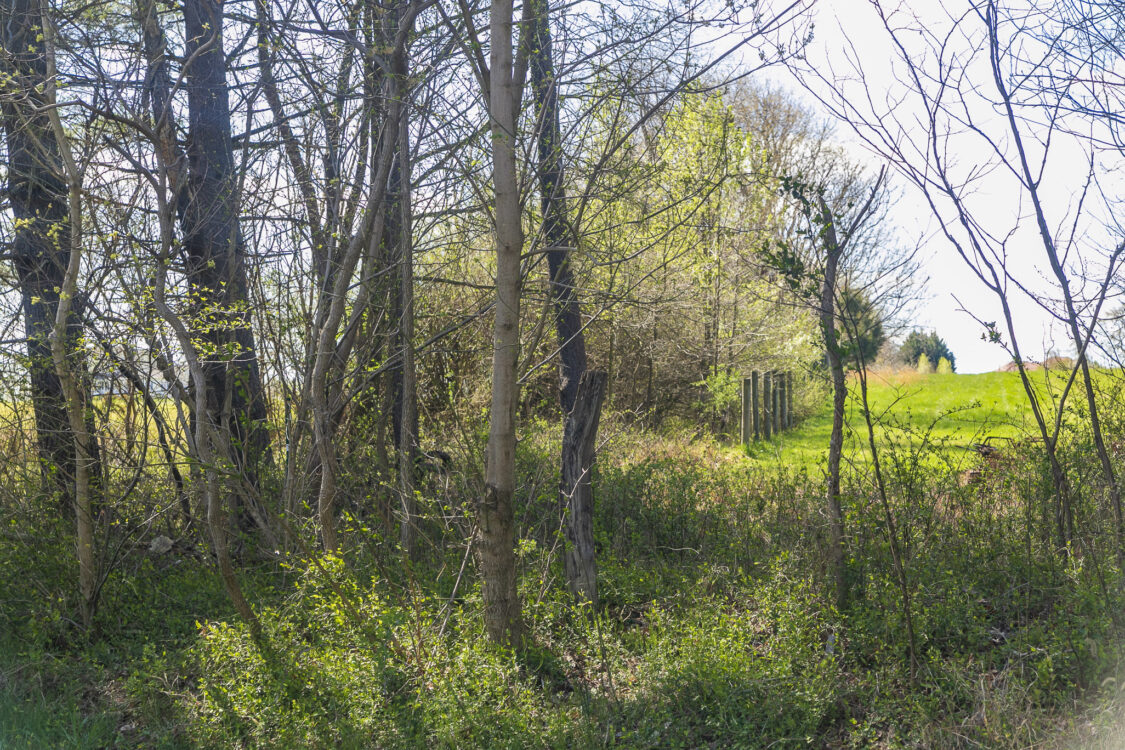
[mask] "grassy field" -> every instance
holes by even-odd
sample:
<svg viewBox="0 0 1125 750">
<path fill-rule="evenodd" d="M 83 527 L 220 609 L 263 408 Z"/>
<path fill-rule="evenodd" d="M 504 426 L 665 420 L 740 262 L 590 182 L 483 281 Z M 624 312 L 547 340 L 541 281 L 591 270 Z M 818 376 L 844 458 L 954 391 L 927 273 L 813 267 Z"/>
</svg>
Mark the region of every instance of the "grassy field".
<svg viewBox="0 0 1125 750">
<path fill-rule="evenodd" d="M 1017 439 L 1038 435 L 1018 373 L 998 372 L 978 374 L 920 374 L 912 370 L 872 372 L 869 377 L 869 400 L 879 440 L 917 449 L 923 442 L 940 449 L 945 458 L 955 465 L 973 461 L 972 444 L 991 438 L 1001 446 L 1008 438 Z M 790 430 L 751 446 L 748 455 L 757 461 L 795 466 L 816 466 L 825 460 L 831 427 L 831 409 L 823 407 Z M 855 460 L 867 455 L 867 437 L 860 407 L 859 380 L 854 376 L 849 379 L 845 440 L 846 454 Z M 1059 386 L 1058 375 L 1036 372 L 1031 375 L 1044 396 Z"/>
</svg>

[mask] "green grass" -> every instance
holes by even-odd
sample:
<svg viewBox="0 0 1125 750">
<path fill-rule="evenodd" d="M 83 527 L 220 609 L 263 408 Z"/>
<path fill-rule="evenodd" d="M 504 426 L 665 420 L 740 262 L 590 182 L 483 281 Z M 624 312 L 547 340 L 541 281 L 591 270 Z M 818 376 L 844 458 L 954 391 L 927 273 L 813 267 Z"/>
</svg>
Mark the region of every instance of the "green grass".
<svg viewBox="0 0 1125 750">
<path fill-rule="evenodd" d="M 1018 439 L 1038 435 L 1018 373 L 997 372 L 978 374 L 921 374 L 908 371 L 893 373 L 872 372 L 869 376 L 869 400 L 879 442 L 890 440 L 900 447 L 919 448 L 924 441 L 937 448 L 955 465 L 972 456 L 971 445 L 989 437 Z M 811 468 L 823 463 L 827 454 L 832 419 L 830 407 L 824 406 L 787 432 L 750 446 L 749 456 L 757 461 Z M 849 378 L 849 394 L 845 426 L 845 451 L 847 458 L 863 460 L 867 455 L 867 437 L 861 409 L 859 382 L 855 376 Z M 1050 388 L 1058 388 L 1058 375 L 1053 373 L 1049 384 L 1045 372 L 1032 373 L 1033 380 L 1046 397 Z"/>
<path fill-rule="evenodd" d="M 43 665 L 6 659 L 0 662 L 0 669 L 6 676 L 5 683 L 0 689 L 0 747 L 4 750 L 30 750 L 49 747 L 91 749 L 112 746 L 116 729 L 111 715 L 104 713 L 87 714 L 78 698 L 83 686 L 53 684 L 45 687 L 37 678 Z M 9 649 L 14 647 L 9 643 L 0 643 L 0 648 Z"/>
</svg>

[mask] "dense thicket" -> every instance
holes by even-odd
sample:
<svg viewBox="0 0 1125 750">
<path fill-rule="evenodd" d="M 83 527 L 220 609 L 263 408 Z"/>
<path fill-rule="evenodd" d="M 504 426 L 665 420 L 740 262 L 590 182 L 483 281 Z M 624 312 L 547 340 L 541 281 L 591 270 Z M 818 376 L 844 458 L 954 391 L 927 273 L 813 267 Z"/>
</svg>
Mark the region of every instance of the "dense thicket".
<svg viewBox="0 0 1125 750">
<path fill-rule="evenodd" d="M 475 0 L 214 0 L 95 2 L 0 0 L 1 236 L 4 260 L 0 512 L 12 561 L 53 549 L 73 565 L 35 595 L 50 601 L 63 642 L 113 630 L 113 613 L 98 610 L 103 591 L 146 586 L 137 554 L 168 549 L 216 578 L 261 653 L 294 648 L 285 618 L 330 618 L 343 651 L 362 641 L 381 654 L 380 681 L 402 680 L 428 644 L 477 618 L 490 638 L 531 659 L 545 643 L 544 606 L 561 619 L 621 606 L 622 567 L 664 550 L 710 550 L 735 577 L 754 565 L 739 548 L 802 550 L 811 588 L 780 608 L 818 599 L 831 619 L 877 602 L 903 623 L 885 626 L 913 687 L 937 648 L 922 571 L 951 557 L 926 545 L 938 532 L 915 499 L 959 530 L 951 466 L 933 486 L 907 476 L 945 458 L 905 453 L 869 405 L 867 370 L 916 291 L 916 261 L 895 235 L 889 168 L 954 205 L 945 238 L 1004 306 L 1006 325 L 987 324 L 1017 363 L 1038 430 L 1015 527 L 994 538 L 999 554 L 1023 554 L 1019 574 L 1057 584 L 1089 558 L 1104 607 L 1114 601 L 1125 533 L 1117 488 L 1120 416 L 1085 356 L 1125 252 L 1111 221 L 1102 227 L 1116 251 L 1062 248 L 1035 202 L 1052 290 L 1038 301 L 1065 323 L 1077 357 L 1061 393 L 1026 375 L 1006 292 L 1021 285 L 940 160 L 884 148 L 888 169 L 870 169 L 814 110 L 758 77 L 764 67 L 801 64 L 811 41 L 810 1 L 774 4 Z M 818 415 L 830 390 L 833 428 L 826 461 L 767 499 L 759 477 L 737 476 L 726 490 L 763 497 L 753 522 L 736 506 L 639 523 L 678 482 L 710 481 L 691 471 L 650 480 L 624 458 L 600 468 L 606 437 L 641 428 L 736 436 L 742 378 L 752 370 L 796 373 L 798 416 Z M 1015 51 L 999 38 L 1034 31 L 988 1 L 972 5 L 1012 134 L 1068 106 L 1065 132 L 1081 140 L 1081 122 L 1095 122 L 1090 155 L 1120 148 L 1103 89 L 1083 97 L 1007 88 L 1039 48 L 1050 71 L 1085 71 L 1118 53 L 1096 18 L 1104 9 L 1075 2 L 1029 46 Z M 292 573 L 311 609 L 279 613 L 266 589 Z M 900 352 L 955 361 L 942 340 L 913 333 Z M 810 735 L 839 717 L 813 697 L 797 729 Z M 351 586 L 367 574 L 402 595 L 389 603 Z M 1033 200 L 1038 186 L 1027 158 L 1012 167 Z M 821 91 L 820 96 L 861 131 L 865 120 Z M 770 586 L 746 583 L 738 591 L 785 598 Z M 403 622 L 426 627 L 407 652 Z M 1099 459 L 1095 478 L 1078 456 L 1083 449 Z M 9 620 L 39 608 L 4 604 Z M 857 394 L 854 423 L 845 419 L 850 390 Z"/>
<path fill-rule="evenodd" d="M 74 323 L 80 318 L 89 334 L 70 341 L 63 369 L 79 374 L 75 398 L 107 456 L 92 472 L 106 492 L 99 527 L 118 541 L 149 533 L 145 518 L 164 518 L 174 498 L 179 516 L 164 531 L 204 518 L 220 559 L 228 547 L 285 554 L 309 518 L 324 549 L 339 550 L 339 517 L 375 518 L 410 551 L 415 546 L 414 482 L 433 455 L 476 461 L 476 440 L 451 439 L 450 424 L 475 432 L 482 400 L 492 402 L 488 425 L 510 424 L 492 438 L 480 512 L 494 505 L 486 486 L 512 487 L 511 453 L 517 415 L 573 410 L 586 368 L 606 372 L 606 406 L 659 422 L 676 409 L 706 409 L 716 427 L 731 429 L 731 385 L 747 366 L 802 368 L 816 357 L 809 315 L 789 305 L 755 250 L 791 232 L 778 176 L 812 163 L 842 202 L 860 176 L 807 113 L 780 94 L 723 87 L 731 68 L 694 37 L 706 19 L 722 20 L 722 9 L 702 4 L 668 16 L 658 6 L 559 10 L 529 4 L 509 21 L 504 8 L 366 2 L 323 7 L 307 25 L 300 5 L 193 3 L 174 9 L 143 1 L 97 7 L 5 5 L 9 82 L 5 91 L 9 206 L 30 357 L 31 395 L 48 489 L 74 480 L 74 439 L 66 420 L 66 397 L 47 342 L 70 254 L 66 170 L 45 111 L 57 106 L 82 196 Z M 737 27 L 737 46 L 772 47 L 767 63 L 799 50 L 801 20 L 794 5 Z M 743 110 L 772 96 L 776 121 L 761 124 Z M 585 431 L 591 458 L 596 425 L 574 424 L 567 434 Z M 239 598 L 234 567 L 223 565 L 234 597 Z M 235 518 L 238 539 L 227 539 L 226 515 Z M 590 484 L 580 459 L 574 487 Z M 501 552 L 503 574 L 510 577 L 512 554 Z M 511 35 L 509 61 L 497 35 Z M 491 355 L 485 329 L 495 319 Z M 102 549 L 101 576 L 113 567 Z"/>
</svg>

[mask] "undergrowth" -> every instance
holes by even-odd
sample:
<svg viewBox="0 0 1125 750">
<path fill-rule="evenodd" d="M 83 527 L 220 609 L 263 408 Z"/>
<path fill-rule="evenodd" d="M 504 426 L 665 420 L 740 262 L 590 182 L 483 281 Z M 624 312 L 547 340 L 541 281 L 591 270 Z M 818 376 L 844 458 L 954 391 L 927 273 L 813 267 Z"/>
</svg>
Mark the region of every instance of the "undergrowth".
<svg viewBox="0 0 1125 750">
<path fill-rule="evenodd" d="M 705 440 L 688 443 L 637 433 L 625 433 L 599 458 L 596 530 L 602 603 L 596 610 L 574 608 L 563 586 L 551 471 L 552 432 L 545 428 L 521 442 L 521 586 L 529 644 L 519 654 L 489 645 L 480 624 L 481 601 L 471 564 L 458 576 L 466 554 L 455 509 L 433 507 L 432 545 L 414 566 L 399 565 L 392 547 L 357 522 L 351 534 L 373 536 L 347 557 L 242 564 L 240 571 L 264 626 L 258 641 L 232 613 L 205 552 L 152 555 L 142 543 L 126 552 L 106 584 L 98 633 L 83 637 L 70 620 L 75 604 L 62 594 L 73 572 L 66 525 L 11 515 L 12 542 L 0 546 L 0 747 L 548 748 L 597 747 L 998 747 L 1053 746 L 1082 703 L 1123 676 L 1118 617 L 1123 605 L 1112 553 L 1092 542 L 1064 557 L 1052 547 L 1043 470 L 1031 449 L 966 487 L 951 467 L 910 454 L 929 449 L 924 441 L 905 441 L 887 453 L 887 481 L 905 559 L 919 663 L 911 678 L 901 590 L 892 570 L 888 535 L 864 463 L 852 464 L 845 485 L 852 599 L 842 612 L 832 604 L 826 570 L 822 478 L 805 469 L 766 471 L 734 450 Z M 1088 499 L 1082 520 L 1092 529 L 1106 523 Z"/>
</svg>

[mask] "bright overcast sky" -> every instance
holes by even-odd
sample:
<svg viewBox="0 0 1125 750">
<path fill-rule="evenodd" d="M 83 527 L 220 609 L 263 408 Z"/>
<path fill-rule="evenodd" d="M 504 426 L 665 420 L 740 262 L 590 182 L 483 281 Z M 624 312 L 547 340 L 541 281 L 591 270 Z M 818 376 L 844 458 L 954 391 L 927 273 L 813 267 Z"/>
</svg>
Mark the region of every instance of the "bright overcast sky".
<svg viewBox="0 0 1125 750">
<path fill-rule="evenodd" d="M 1011 360 L 1002 346 L 982 340 L 983 327 L 972 316 L 985 321 L 1002 321 L 998 305 L 953 249 L 917 189 L 899 179 L 902 196 L 892 215 L 902 242 L 913 246 L 921 241 L 924 272 L 931 278 L 928 297 L 917 308 L 913 321 L 922 328 L 935 329 L 955 353 L 959 372 L 991 371 Z M 893 80 L 888 33 L 865 0 L 822 0 L 815 6 L 815 36 L 808 54 L 809 64 L 841 73 L 853 70 L 849 57 L 864 71 L 863 82 L 877 106 L 904 93 L 903 85 Z M 1053 288 L 1044 254 L 1028 204 L 1021 205 L 1013 178 L 1000 171 L 977 182 L 971 208 L 1000 236 L 1008 235 L 1009 266 L 1020 281 L 1033 291 Z M 1049 222 L 1057 229 L 1071 226 L 1076 195 L 1081 193 L 1087 171 L 1087 159 L 1080 149 L 1058 139 L 1053 143 L 1044 196 Z M 1024 358 L 1038 359 L 1051 352 L 1066 354 L 1073 352 L 1065 331 L 1025 295 L 1013 294 L 1010 299 Z M 924 14 L 928 29 L 950 24 L 949 14 L 967 7 L 967 2 L 936 3 L 931 1 L 900 4 L 911 13 Z M 991 157 L 984 143 L 974 136 L 958 139 L 953 150 L 964 175 Z M 815 105 L 792 74 L 780 67 L 761 73 L 762 79 L 774 80 Z M 874 170 L 881 161 L 844 125 L 838 127 L 839 138 L 853 142 L 857 158 L 870 159 Z M 992 133 L 1003 131 L 1003 122 L 983 103 L 970 115 Z M 1095 256 L 1093 235 L 1105 233 L 1098 221 L 1097 225 L 1077 233 L 1090 240 L 1085 250 Z M 982 67 L 972 70 L 985 86 L 991 83 L 986 58 L 982 58 Z M 896 119 L 909 122 L 909 105 L 894 108 Z"/>
</svg>

